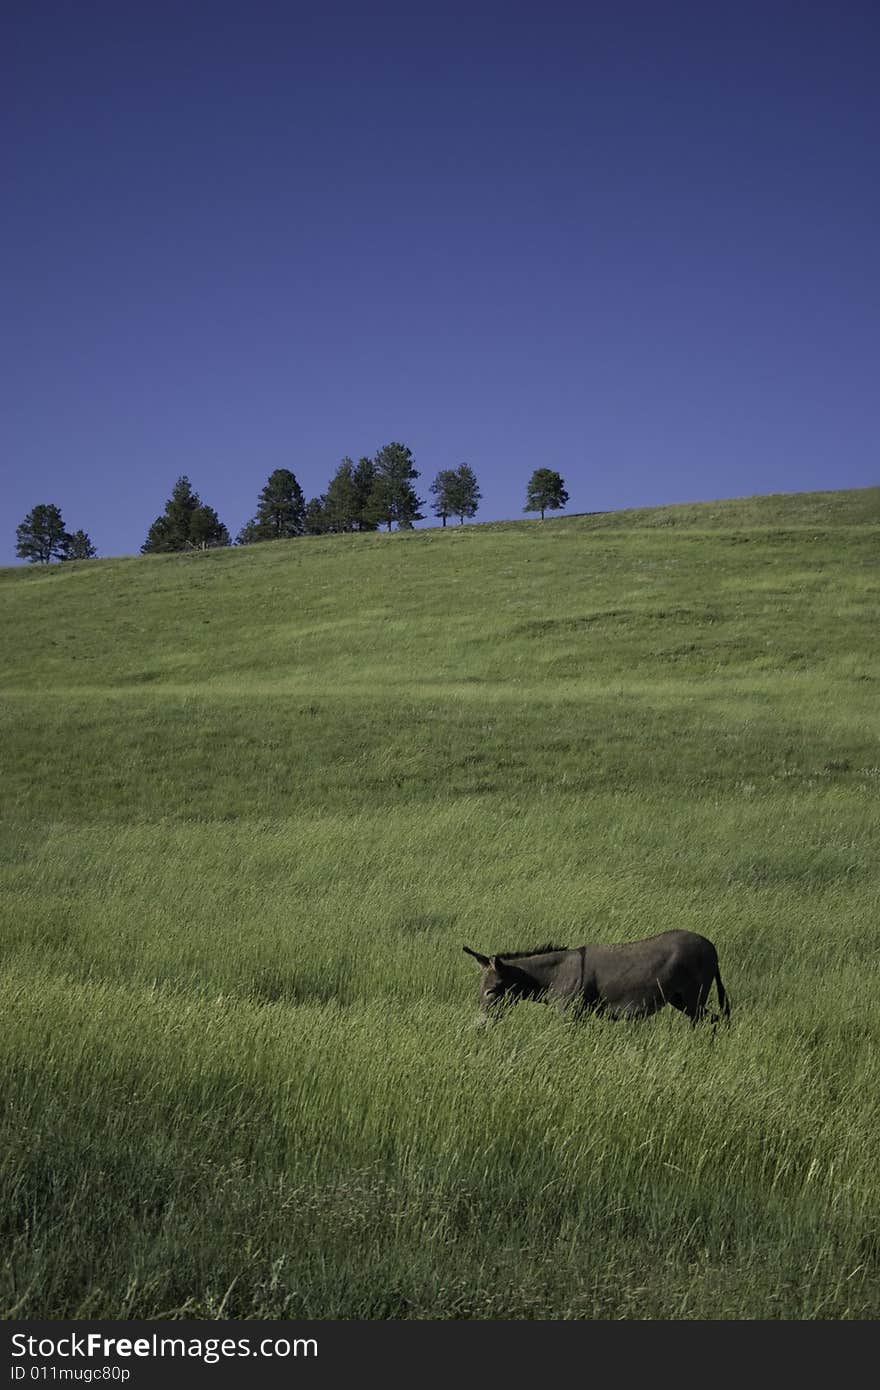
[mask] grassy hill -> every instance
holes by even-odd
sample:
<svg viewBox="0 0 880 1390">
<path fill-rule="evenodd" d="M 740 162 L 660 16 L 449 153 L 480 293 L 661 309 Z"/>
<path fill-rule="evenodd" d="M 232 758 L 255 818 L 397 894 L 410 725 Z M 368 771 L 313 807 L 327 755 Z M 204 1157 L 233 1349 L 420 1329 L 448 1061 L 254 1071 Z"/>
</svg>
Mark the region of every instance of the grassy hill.
<svg viewBox="0 0 880 1390">
<path fill-rule="evenodd" d="M 3 763 L 0 1087 L 0 1311 L 15 1317 L 880 1317 L 878 898 L 880 488 L 384 535 L 313 538 L 234 550 L 1 570 Z M 491 1030 L 474 1030 L 478 970 L 461 951 L 634 938 L 676 925 L 715 940 L 735 1022 L 714 1039 L 668 1010 L 644 1024 L 567 1027 L 549 1010 L 525 1006 Z"/>
</svg>

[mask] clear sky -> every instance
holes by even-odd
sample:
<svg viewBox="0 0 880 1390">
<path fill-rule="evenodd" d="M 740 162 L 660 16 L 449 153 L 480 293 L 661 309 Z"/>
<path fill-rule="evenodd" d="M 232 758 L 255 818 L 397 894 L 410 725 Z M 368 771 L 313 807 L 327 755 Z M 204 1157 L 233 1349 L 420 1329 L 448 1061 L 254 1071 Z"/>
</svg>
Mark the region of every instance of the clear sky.
<svg viewBox="0 0 880 1390">
<path fill-rule="evenodd" d="M 414 451 L 423 497 L 437 469 L 470 462 L 483 486 L 482 520 L 522 516 L 527 476 L 540 465 L 562 472 L 573 512 L 777 491 L 876 484 L 880 409 L 880 10 L 875 1 L 619 0 L 388 3 L 192 0 L 6 0 L 2 49 L 2 295 L 0 563 L 14 562 L 15 526 L 33 505 L 52 502 L 106 554 L 136 553 L 181 472 L 236 534 L 272 469 L 291 467 L 308 497 L 323 491 L 338 462 L 400 439 Z"/>
</svg>

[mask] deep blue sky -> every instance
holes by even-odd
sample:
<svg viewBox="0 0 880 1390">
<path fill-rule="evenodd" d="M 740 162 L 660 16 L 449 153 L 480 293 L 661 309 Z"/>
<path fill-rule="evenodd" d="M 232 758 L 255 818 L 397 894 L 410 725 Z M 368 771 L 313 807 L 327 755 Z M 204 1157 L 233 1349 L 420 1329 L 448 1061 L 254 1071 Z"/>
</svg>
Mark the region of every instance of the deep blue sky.
<svg viewBox="0 0 880 1390">
<path fill-rule="evenodd" d="M 56 502 L 70 528 L 86 528 L 102 555 L 136 552 L 181 472 L 236 533 L 273 468 L 292 467 L 309 497 L 323 490 L 338 462 L 399 438 L 414 450 L 423 494 L 438 468 L 471 462 L 484 489 L 480 520 L 521 516 L 527 477 L 536 466 L 553 466 L 567 479 L 571 512 L 761 492 L 871 485 L 879 480 L 880 13 L 875 2 L 603 0 L 574 3 L 321 3 L 8 0 L 4 10 L 2 93 L 3 283 L 0 563 L 13 562 L 15 525 L 35 503 Z"/>
</svg>

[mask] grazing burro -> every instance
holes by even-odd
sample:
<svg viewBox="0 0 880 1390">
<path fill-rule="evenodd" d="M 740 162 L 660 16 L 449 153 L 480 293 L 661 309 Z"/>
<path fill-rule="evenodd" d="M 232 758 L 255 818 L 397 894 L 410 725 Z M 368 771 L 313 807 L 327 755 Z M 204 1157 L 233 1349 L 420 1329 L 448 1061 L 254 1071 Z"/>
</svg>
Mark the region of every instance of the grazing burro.
<svg viewBox="0 0 880 1390">
<path fill-rule="evenodd" d="M 729 1018 L 730 1008 L 720 974 L 716 947 L 707 938 L 687 930 L 671 930 L 648 938 L 617 944 L 598 944 L 566 949 L 549 943 L 531 951 L 483 955 L 466 946 L 462 948 L 484 968 L 480 988 L 480 1006 L 485 1016 L 500 1003 L 539 998 L 564 1009 L 602 1013 L 614 1018 L 646 1017 L 668 1004 L 688 1015 L 694 1025 L 705 1017 L 717 1024 L 719 1015 L 708 1012 L 706 1002 L 714 980 L 722 1013 Z"/>
</svg>

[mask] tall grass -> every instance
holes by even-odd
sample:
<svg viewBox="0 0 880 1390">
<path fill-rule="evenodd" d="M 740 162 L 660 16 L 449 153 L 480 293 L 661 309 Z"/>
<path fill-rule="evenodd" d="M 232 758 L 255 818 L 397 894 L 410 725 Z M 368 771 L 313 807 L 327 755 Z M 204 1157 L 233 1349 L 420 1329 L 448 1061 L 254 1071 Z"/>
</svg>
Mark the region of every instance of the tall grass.
<svg viewBox="0 0 880 1390">
<path fill-rule="evenodd" d="M 866 1317 L 880 1314 L 877 932 L 877 506 L 873 490 L 385 537 L 341 537 L 182 557 L 99 562 L 0 574 L 4 616 L 2 918 L 0 945 L 0 1305 L 6 1317 Z M 460 948 L 517 949 L 551 937 L 566 942 L 627 939 L 674 926 L 705 932 L 717 943 L 735 1022 L 714 1037 L 667 1011 L 641 1025 L 567 1025 L 548 1010 L 524 1005 L 488 1031 L 475 1028 L 478 971 Z"/>
</svg>

